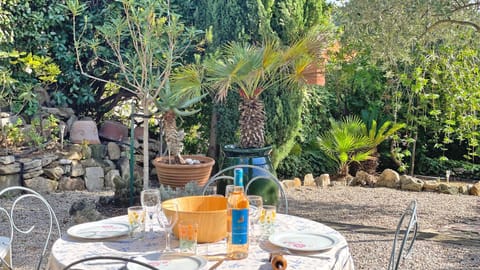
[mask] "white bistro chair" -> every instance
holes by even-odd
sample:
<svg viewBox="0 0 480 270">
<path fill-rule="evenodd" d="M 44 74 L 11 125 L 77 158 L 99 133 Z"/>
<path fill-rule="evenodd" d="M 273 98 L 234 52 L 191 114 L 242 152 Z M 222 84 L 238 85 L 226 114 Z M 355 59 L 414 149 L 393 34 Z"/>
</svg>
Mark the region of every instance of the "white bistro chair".
<svg viewBox="0 0 480 270">
<path fill-rule="evenodd" d="M 417 236 L 418 227 L 417 218 L 417 204 L 416 200 L 413 200 L 406 209 L 402 215 L 397 226 L 393 243 L 393 246 L 388 267 L 387 270 L 397 270 L 402 260 L 406 258 L 411 254 L 413 246 Z M 403 255 L 404 250 L 405 254 Z"/>
<path fill-rule="evenodd" d="M 253 165 L 244 164 L 242 165 L 237 165 L 231 166 L 221 170 L 209 179 L 207 183 L 203 186 L 202 194 L 206 194 L 205 193 L 210 185 L 222 179 L 233 183 L 233 171 L 237 168 L 245 169 L 250 170 L 256 170 L 261 173 L 249 180 L 245 187 L 245 193 L 249 195 L 248 191 L 252 183 L 261 179 L 269 180 L 274 182 L 278 187 L 280 194 L 280 198 L 282 202 L 283 200 L 283 204 L 276 207 L 280 209 L 283 207 L 284 213 L 288 215 L 288 200 L 284 189 L 282 184 L 277 177 L 267 170 L 261 167 Z"/>
<path fill-rule="evenodd" d="M 12 253 L 11 249 L 15 231 L 22 234 L 27 234 L 34 233 L 35 225 L 33 225 L 26 229 L 23 229 L 15 215 L 16 211 L 21 211 L 15 207 L 21 208 L 20 205 L 25 208 L 25 203 L 20 203 L 27 198 L 34 199 L 31 201 L 36 201 L 48 211 L 49 217 L 48 233 L 45 240 L 42 251 L 35 269 L 40 269 L 50 242 L 53 230 L 55 225 L 59 237 L 62 237 L 58 220 L 52 208 L 45 198 L 35 191 L 26 187 L 18 186 L 11 187 L 8 187 L 0 191 L 0 197 L 6 197 L 8 198 L 17 196 L 10 206 L 0 205 L 0 212 L 5 215 L 9 224 L 9 229 L 10 231 L 8 237 L 0 237 L 0 261 L 2 269 L 13 269 Z M 25 254 L 25 256 L 31 256 L 31 254 Z"/>
</svg>

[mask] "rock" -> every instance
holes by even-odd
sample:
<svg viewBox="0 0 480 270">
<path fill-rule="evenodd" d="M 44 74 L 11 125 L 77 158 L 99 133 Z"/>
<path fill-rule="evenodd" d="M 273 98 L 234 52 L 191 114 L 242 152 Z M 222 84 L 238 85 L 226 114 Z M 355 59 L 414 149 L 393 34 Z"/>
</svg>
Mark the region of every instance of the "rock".
<svg viewBox="0 0 480 270">
<path fill-rule="evenodd" d="M 331 181 L 331 184 L 329 185 L 334 186 L 345 186 L 347 185 L 347 181 L 344 179 L 340 180 L 335 180 Z"/>
<path fill-rule="evenodd" d="M 63 158 L 59 160 L 59 164 L 62 165 L 68 165 L 72 164 L 72 160 L 69 159 L 65 159 Z"/>
<path fill-rule="evenodd" d="M 295 181 L 293 180 L 284 180 L 280 182 L 282 183 L 282 184 L 285 189 L 292 189 L 296 187 L 295 185 Z"/>
<path fill-rule="evenodd" d="M 74 178 L 63 176 L 59 181 L 58 190 L 63 191 L 70 191 L 79 190 L 81 191 L 86 189 L 84 180 L 80 178 Z"/>
<path fill-rule="evenodd" d="M 101 167 L 101 164 L 94 159 L 92 158 L 88 158 L 90 159 L 85 159 L 80 161 L 81 165 L 86 168 L 87 167 Z"/>
<path fill-rule="evenodd" d="M 27 172 L 24 172 L 23 174 L 23 178 L 25 179 L 29 179 L 37 177 L 43 174 L 44 172 L 42 168 L 41 170 L 41 166 L 39 169 L 35 170 L 31 170 Z"/>
<path fill-rule="evenodd" d="M 46 111 L 49 114 L 53 114 L 60 117 L 64 119 L 66 119 L 74 115 L 74 113 L 73 109 L 69 108 L 64 108 L 48 107 L 42 106 L 42 110 Z"/>
<path fill-rule="evenodd" d="M 24 180 L 24 185 L 29 188 L 34 190 L 40 193 L 51 193 L 55 191 L 56 191 L 58 185 L 57 181 L 47 179 L 43 177 L 35 177 L 35 178 Z"/>
<path fill-rule="evenodd" d="M 400 187 L 400 178 L 399 174 L 395 171 L 391 169 L 385 169 L 380 175 L 378 178 L 376 185 L 377 187 L 381 187 L 396 188 Z"/>
<path fill-rule="evenodd" d="M 118 160 L 120 157 L 120 152 L 121 154 L 120 147 L 119 145 L 113 142 L 109 142 L 107 145 L 107 149 L 108 157 L 112 160 Z"/>
<path fill-rule="evenodd" d="M 468 185 L 462 185 L 458 187 L 458 189 L 459 193 L 464 195 L 468 195 L 469 191 L 469 189 Z"/>
<path fill-rule="evenodd" d="M 367 185 L 373 187 L 377 181 L 375 177 L 376 176 L 371 175 L 364 171 L 357 171 L 356 175 L 352 182 L 352 185 L 358 185 L 365 186 Z"/>
<path fill-rule="evenodd" d="M 470 195 L 479 196 L 480 196 L 480 181 L 476 183 L 470 188 L 469 193 Z"/>
<path fill-rule="evenodd" d="M 66 156 L 65 158 L 69 160 L 77 160 L 77 161 L 82 159 L 83 157 L 82 153 L 80 152 L 82 151 L 77 151 L 73 150 L 73 151 L 71 150 Z"/>
<path fill-rule="evenodd" d="M 42 159 L 38 159 L 23 158 L 18 160 L 19 163 L 23 163 L 23 170 L 26 171 L 33 170 L 37 170 L 42 168 Z"/>
<path fill-rule="evenodd" d="M 16 124 L 18 120 L 21 117 L 14 115 L 12 116 L 8 114 L 4 114 L 6 115 L 0 116 L 0 128 L 2 128 L 8 125 L 12 125 Z M 26 122 L 22 120 L 24 124 Z"/>
<path fill-rule="evenodd" d="M 114 162 L 108 159 L 104 159 L 104 161 L 103 159 L 100 166 L 103 168 L 105 173 L 107 173 L 111 170 L 116 169 L 116 166 Z"/>
<path fill-rule="evenodd" d="M 47 154 L 43 156 L 42 155 L 42 159 L 41 166 L 44 167 L 49 165 L 53 162 L 58 159 L 58 156 L 53 154 Z"/>
<path fill-rule="evenodd" d="M 20 174 L 10 174 L 8 175 L 0 175 L 0 190 L 6 188 L 6 187 L 17 186 L 21 186 L 21 181 Z"/>
<path fill-rule="evenodd" d="M 296 178 L 293 179 L 294 183 L 294 186 L 297 187 L 301 187 L 302 185 L 302 183 L 300 179 L 296 177 Z"/>
<path fill-rule="evenodd" d="M 104 189 L 104 177 L 105 179 L 103 168 L 99 167 L 88 167 L 86 168 L 85 169 L 85 175 L 84 179 L 85 181 L 85 185 L 88 191 L 100 191 Z"/>
<path fill-rule="evenodd" d="M 5 165 L 13 164 L 15 161 L 15 157 L 11 155 L 7 156 L 0 156 L 0 164 Z"/>
<path fill-rule="evenodd" d="M 20 163 L 16 162 L 4 166 L 0 166 L 0 174 L 3 175 L 17 174 L 18 173 L 21 171 L 21 167 Z"/>
<path fill-rule="evenodd" d="M 44 174 L 49 178 L 55 180 L 59 180 L 62 176 L 64 173 L 64 171 L 62 167 L 58 166 L 51 168 L 45 168 L 43 171 Z"/>
<path fill-rule="evenodd" d="M 403 175 L 400 178 L 401 189 L 403 190 L 414 191 L 421 191 L 423 187 L 424 184 L 423 181 L 417 178 L 411 176 Z"/>
<path fill-rule="evenodd" d="M 73 177 L 76 177 L 81 176 L 85 174 L 85 170 L 82 164 L 78 161 L 73 161 L 71 167 L 70 175 Z"/>
<path fill-rule="evenodd" d="M 329 174 L 323 174 L 316 178 L 315 177 L 315 182 L 317 186 L 324 187 L 326 187 L 330 185 L 330 179 Z"/>
<path fill-rule="evenodd" d="M 453 186 L 445 183 L 441 183 L 438 188 L 438 191 L 441 193 L 455 195 L 459 194 L 459 190 L 457 186 Z"/>
<path fill-rule="evenodd" d="M 124 157 L 122 157 L 118 160 L 117 165 L 123 178 L 128 179 L 130 178 L 130 166 L 128 158 Z"/>
<path fill-rule="evenodd" d="M 69 211 L 70 216 L 72 216 L 75 223 L 77 224 L 101 220 L 105 218 L 96 208 L 96 204 L 95 201 L 84 199 L 83 199 L 73 203 L 70 208 Z"/>
<path fill-rule="evenodd" d="M 440 184 L 437 180 L 425 180 L 424 183 L 423 190 L 428 191 L 437 191 L 438 188 Z"/>
<path fill-rule="evenodd" d="M 90 145 L 89 146 L 90 154 L 91 158 L 93 158 L 97 160 L 101 160 L 105 159 L 107 151 L 105 150 L 107 149 L 105 145 L 101 144 L 92 144 Z"/>
<path fill-rule="evenodd" d="M 119 170 L 109 170 L 105 175 L 105 186 L 108 190 L 109 189 L 115 190 L 115 178 L 121 178 Z"/>
<path fill-rule="evenodd" d="M 315 181 L 313 175 L 313 174 L 309 173 L 311 174 L 306 174 L 304 177 L 303 185 L 306 186 L 316 186 Z"/>
</svg>

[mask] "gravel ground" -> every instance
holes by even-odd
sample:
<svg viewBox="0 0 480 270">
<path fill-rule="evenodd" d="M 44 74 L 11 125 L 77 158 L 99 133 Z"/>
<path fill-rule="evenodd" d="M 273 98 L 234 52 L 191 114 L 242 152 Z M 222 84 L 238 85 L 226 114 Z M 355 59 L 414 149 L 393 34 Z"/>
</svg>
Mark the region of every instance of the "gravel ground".
<svg viewBox="0 0 480 270">
<path fill-rule="evenodd" d="M 414 247 L 413 254 L 402 263 L 401 269 L 433 269 L 437 270 L 458 269 L 480 269 L 480 197 L 420 192 L 409 192 L 383 188 L 370 188 L 336 186 L 327 188 L 305 187 L 287 191 L 290 214 L 304 217 L 324 223 L 340 231 L 347 239 L 357 269 L 387 269 L 394 232 L 400 215 L 411 200 L 416 199 L 418 203 L 419 235 Z M 40 252 L 44 226 L 37 226 L 35 234 L 27 236 L 16 233 L 13 249 L 15 269 L 33 269 L 37 254 Z M 59 218 L 62 234 L 68 227 L 73 225 L 73 221 L 68 212 L 71 204 L 83 198 L 96 199 L 100 196 L 112 195 L 108 192 L 66 192 L 44 195 L 50 203 Z M 37 221 L 47 223 L 48 216 L 40 210 L 38 203 L 30 203 L 24 208 L 32 222 Z M 127 213 L 124 209 L 103 209 L 102 212 L 107 215 L 115 215 Z M 0 229 L 1 235 L 6 235 L 5 220 L 2 220 Z M 0 201 L 1 205 L 5 205 L 12 201 L 3 197 Z M 25 226 L 25 222 L 17 222 Z"/>
</svg>

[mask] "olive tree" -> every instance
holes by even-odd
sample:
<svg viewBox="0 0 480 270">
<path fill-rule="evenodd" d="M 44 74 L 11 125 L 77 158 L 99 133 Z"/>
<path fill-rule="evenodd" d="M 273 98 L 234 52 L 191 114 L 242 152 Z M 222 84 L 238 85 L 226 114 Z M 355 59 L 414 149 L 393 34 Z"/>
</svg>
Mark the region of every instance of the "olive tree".
<svg viewBox="0 0 480 270">
<path fill-rule="evenodd" d="M 148 120 L 151 114 L 160 111 L 168 124 L 173 125 L 175 119 L 174 115 L 192 114 L 183 110 L 201 99 L 200 87 L 201 78 L 197 68 L 193 67 L 180 68 L 185 62 L 183 58 L 192 48 L 192 43 L 196 38 L 199 32 L 191 28 L 186 27 L 180 20 L 180 16 L 173 12 L 169 0 L 162 1 L 156 0 L 119 0 L 111 3 L 110 15 L 103 25 L 89 25 L 88 17 L 79 18 L 88 6 L 76 0 L 68 0 L 66 4 L 68 9 L 72 14 L 73 32 L 78 67 L 82 74 L 93 80 L 105 83 L 111 88 L 122 89 L 132 93 L 138 101 L 144 117 L 143 142 L 143 175 L 144 187 L 149 187 Z M 117 71 L 114 77 L 105 77 L 97 73 L 91 73 L 88 66 L 80 60 L 81 51 L 89 51 L 92 56 L 89 65 L 100 63 L 115 68 Z M 174 133 L 165 135 L 174 143 L 181 143 L 175 125 L 165 129 Z M 82 35 L 88 27 L 93 27 L 96 32 L 96 38 L 87 41 Z M 177 145 L 167 145 L 171 149 L 182 149 Z M 105 54 L 106 50 L 111 57 L 107 58 L 100 56 Z"/>
</svg>

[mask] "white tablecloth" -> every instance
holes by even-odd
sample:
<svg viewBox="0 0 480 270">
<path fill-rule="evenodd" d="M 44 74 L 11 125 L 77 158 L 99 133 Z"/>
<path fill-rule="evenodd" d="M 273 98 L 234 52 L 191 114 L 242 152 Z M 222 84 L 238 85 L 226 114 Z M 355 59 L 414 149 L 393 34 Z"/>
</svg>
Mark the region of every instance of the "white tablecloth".
<svg viewBox="0 0 480 270">
<path fill-rule="evenodd" d="M 165 245 L 164 234 L 157 225 L 154 233 L 148 234 L 141 240 L 135 240 L 126 236 L 121 238 L 96 241 L 75 239 L 66 235 L 56 241 L 53 246 L 48 265 L 49 270 L 60 270 L 67 265 L 75 261 L 86 257 L 103 255 L 130 257 L 139 256 L 143 253 L 160 252 Z M 345 239 L 340 233 L 325 225 L 311 220 L 289 215 L 278 214 L 275 223 L 275 232 L 304 232 L 328 234 L 339 239 L 338 244 L 328 251 L 309 256 L 283 255 L 289 264 L 287 269 L 324 270 L 337 269 L 354 270 L 354 265 Z M 271 249 L 277 250 L 279 249 L 266 241 L 262 243 L 255 243 L 250 245 L 248 258 L 241 260 L 226 260 L 216 269 L 272 269 L 268 260 Z M 199 244 L 198 253 L 204 255 L 225 254 L 226 250 L 225 241 L 215 243 Z M 122 265 L 104 264 L 106 265 L 84 266 L 83 269 L 113 270 Z M 127 223 L 127 216 L 122 216 L 108 219 L 108 221 Z M 204 269 L 209 269 L 216 262 L 210 260 Z M 177 247 L 179 242 L 172 240 L 172 247 Z"/>
</svg>

